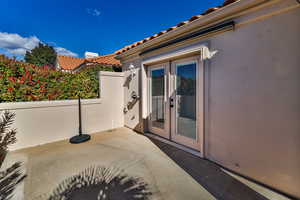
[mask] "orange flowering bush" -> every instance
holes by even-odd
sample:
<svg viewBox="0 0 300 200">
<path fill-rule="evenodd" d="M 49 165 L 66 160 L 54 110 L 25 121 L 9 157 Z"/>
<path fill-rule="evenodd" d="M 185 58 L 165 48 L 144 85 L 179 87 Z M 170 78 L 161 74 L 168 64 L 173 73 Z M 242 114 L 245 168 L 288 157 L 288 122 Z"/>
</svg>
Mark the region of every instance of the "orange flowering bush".
<svg viewBox="0 0 300 200">
<path fill-rule="evenodd" d="M 86 70 L 82 72 L 74 74 L 56 71 L 50 67 L 46 66 L 41 67 L 6 58 L 6 57 L 0 54 L 0 102 L 13 102 L 34 101 L 75 99 L 79 95 L 83 98 L 97 98 L 99 91 L 99 83 L 97 73 L 95 70 Z"/>
</svg>

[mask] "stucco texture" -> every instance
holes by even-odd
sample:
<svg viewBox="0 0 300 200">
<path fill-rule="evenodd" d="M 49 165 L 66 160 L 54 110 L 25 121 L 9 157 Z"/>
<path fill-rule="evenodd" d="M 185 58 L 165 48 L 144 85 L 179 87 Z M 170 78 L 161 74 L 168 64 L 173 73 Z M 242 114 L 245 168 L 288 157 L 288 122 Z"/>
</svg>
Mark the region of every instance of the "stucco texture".
<svg viewBox="0 0 300 200">
<path fill-rule="evenodd" d="M 227 167 L 275 188 L 296 196 L 300 197 L 300 154 L 300 70 L 299 66 L 300 60 L 300 20 L 299 9 L 293 11 L 242 27 L 233 32 L 224 33 L 210 39 L 211 49 L 216 49 L 220 52 L 212 59 L 205 72 L 207 87 L 205 88 L 208 101 L 205 105 L 207 109 L 205 142 L 206 146 L 206 156 L 210 159 Z"/>
</svg>

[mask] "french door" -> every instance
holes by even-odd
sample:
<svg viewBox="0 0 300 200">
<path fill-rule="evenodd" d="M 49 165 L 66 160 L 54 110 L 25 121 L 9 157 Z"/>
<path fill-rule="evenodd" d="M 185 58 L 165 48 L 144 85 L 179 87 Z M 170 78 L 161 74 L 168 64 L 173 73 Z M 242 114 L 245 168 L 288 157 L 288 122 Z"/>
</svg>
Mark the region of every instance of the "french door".
<svg viewBox="0 0 300 200">
<path fill-rule="evenodd" d="M 150 132 L 157 134 L 165 138 L 169 139 L 169 111 L 168 106 L 169 108 L 168 93 L 167 89 L 168 87 L 168 75 L 169 71 L 167 62 L 166 64 L 155 65 L 150 67 L 148 71 L 148 83 L 149 97 L 148 101 L 149 103 L 148 107 L 149 111 L 149 128 Z"/>
<path fill-rule="evenodd" d="M 200 73 L 199 61 L 196 57 L 192 58 L 184 59 L 172 62 L 171 67 L 170 83 L 172 93 L 170 94 L 171 120 L 171 140 L 197 150 L 201 150 L 202 140 L 201 142 L 202 126 L 201 125 L 203 122 L 200 112 L 204 113 L 201 108 L 204 104 L 199 100 L 203 98 L 203 94 L 200 85 L 201 80 Z"/>
<path fill-rule="evenodd" d="M 150 113 L 149 128 L 150 132 L 154 133 L 173 141 L 201 152 L 203 151 L 203 66 L 198 57 L 192 57 L 185 59 L 177 60 L 167 63 L 153 66 L 149 66 L 148 74 L 149 74 L 149 104 Z"/>
</svg>

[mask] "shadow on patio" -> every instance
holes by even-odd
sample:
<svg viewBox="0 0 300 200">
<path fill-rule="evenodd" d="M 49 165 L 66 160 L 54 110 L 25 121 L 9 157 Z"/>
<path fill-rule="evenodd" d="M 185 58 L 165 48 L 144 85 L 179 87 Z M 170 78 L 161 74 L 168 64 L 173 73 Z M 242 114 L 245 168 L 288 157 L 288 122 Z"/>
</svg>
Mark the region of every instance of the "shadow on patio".
<svg viewBox="0 0 300 200">
<path fill-rule="evenodd" d="M 48 199 L 88 199 L 116 199 L 145 200 L 150 199 L 207 200 L 211 199 L 236 200 L 265 200 L 273 194 L 265 189 L 254 186 L 237 176 L 227 172 L 214 163 L 200 158 L 154 138 L 144 136 L 126 128 L 121 128 L 94 134 L 89 142 L 79 144 L 71 144 L 66 140 L 10 152 L 4 163 L 4 167 L 21 160 L 27 177 L 24 182 L 16 187 L 15 199 L 37 200 Z M 281 196 L 275 195 L 270 199 L 288 199 Z"/>
<path fill-rule="evenodd" d="M 196 199 L 214 199 L 214 197 L 183 170 L 145 136 L 138 134 L 127 128 L 122 128 L 91 135 L 92 139 L 88 142 L 82 144 L 72 145 L 67 140 L 10 152 L 3 165 L 7 165 L 15 161 L 22 161 L 27 177 L 23 183 L 16 188 L 16 199 L 47 199 L 51 196 L 54 199 L 64 199 L 58 197 L 58 193 L 71 197 L 65 199 L 177 199 L 187 199 L 191 200 Z M 104 183 L 111 183 L 111 185 L 97 187 L 101 181 Z M 105 177 L 102 180 L 99 176 Z"/>
</svg>

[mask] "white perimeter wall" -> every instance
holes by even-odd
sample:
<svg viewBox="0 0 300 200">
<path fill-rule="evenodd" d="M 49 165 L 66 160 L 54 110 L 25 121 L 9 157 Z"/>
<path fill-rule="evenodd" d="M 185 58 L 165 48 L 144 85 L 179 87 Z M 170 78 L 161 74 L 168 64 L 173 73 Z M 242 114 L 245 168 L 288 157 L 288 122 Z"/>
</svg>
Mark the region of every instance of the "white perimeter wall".
<svg viewBox="0 0 300 200">
<path fill-rule="evenodd" d="M 78 100 L 67 100 L 63 101 L 52 101 L 32 102 L 10 103 L 0 103 L 0 110 L 9 110 L 16 113 L 16 119 L 13 127 L 17 128 L 17 143 L 11 146 L 10 150 L 14 150 L 43 144 L 61 140 L 68 139 L 78 133 Z M 82 100 L 82 124 L 83 132 L 91 134 L 97 132 L 116 128 L 123 127 L 124 123 L 123 106 L 124 91 L 123 87 L 124 81 L 124 77 L 123 73 L 111 72 L 100 72 L 100 99 Z"/>
</svg>

